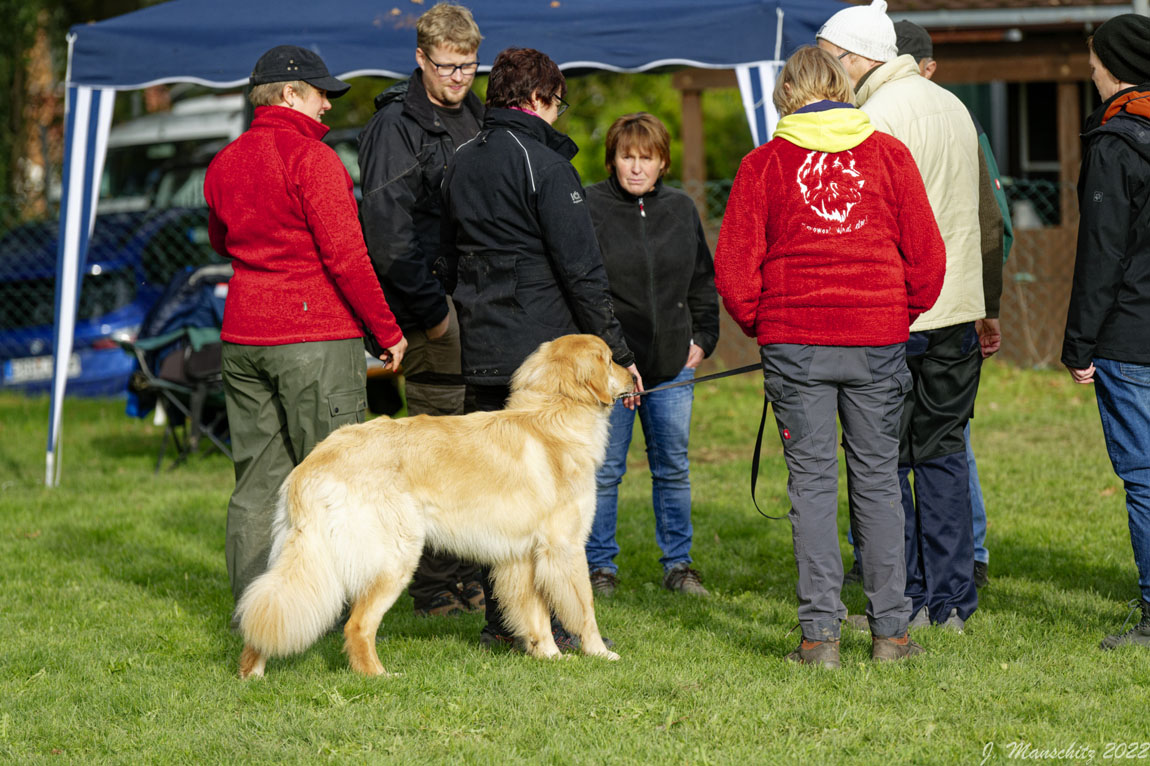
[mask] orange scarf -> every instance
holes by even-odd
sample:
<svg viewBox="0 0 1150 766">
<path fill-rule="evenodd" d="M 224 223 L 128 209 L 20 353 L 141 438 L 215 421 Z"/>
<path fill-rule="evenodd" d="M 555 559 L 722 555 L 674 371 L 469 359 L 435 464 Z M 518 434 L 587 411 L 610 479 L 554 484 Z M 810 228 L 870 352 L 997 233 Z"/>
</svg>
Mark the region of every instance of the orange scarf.
<svg viewBox="0 0 1150 766">
<path fill-rule="evenodd" d="M 1130 91 L 1115 99 L 1106 110 L 1101 123 L 1104 124 L 1121 111 L 1150 119 L 1150 91 Z"/>
</svg>

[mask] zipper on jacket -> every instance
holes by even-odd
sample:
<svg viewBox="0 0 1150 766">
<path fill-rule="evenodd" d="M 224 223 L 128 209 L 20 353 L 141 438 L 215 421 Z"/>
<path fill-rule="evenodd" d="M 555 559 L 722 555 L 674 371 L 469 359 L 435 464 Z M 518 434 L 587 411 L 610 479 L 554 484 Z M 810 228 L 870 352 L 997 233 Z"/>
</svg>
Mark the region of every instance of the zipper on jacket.
<svg viewBox="0 0 1150 766">
<path fill-rule="evenodd" d="M 658 319 L 655 312 L 656 307 L 654 261 L 651 255 L 646 229 L 644 201 L 643 197 L 638 197 L 638 205 L 641 218 L 640 225 L 640 236 L 648 274 L 648 298 L 651 309 L 651 346 L 652 350 L 657 347 L 658 327 Z"/>
</svg>

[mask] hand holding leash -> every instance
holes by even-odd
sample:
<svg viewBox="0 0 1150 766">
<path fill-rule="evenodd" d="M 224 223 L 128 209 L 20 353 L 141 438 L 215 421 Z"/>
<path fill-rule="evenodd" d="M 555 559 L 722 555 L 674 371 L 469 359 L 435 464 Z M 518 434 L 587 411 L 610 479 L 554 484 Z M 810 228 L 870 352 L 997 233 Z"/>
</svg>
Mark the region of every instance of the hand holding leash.
<svg viewBox="0 0 1150 766">
<path fill-rule="evenodd" d="M 644 391 L 642 379 L 636 365 L 634 363 L 626 368 L 633 378 L 636 386 L 634 395 L 626 396 L 621 397 L 626 408 L 634 410 L 641 404 L 639 393 Z"/>
</svg>

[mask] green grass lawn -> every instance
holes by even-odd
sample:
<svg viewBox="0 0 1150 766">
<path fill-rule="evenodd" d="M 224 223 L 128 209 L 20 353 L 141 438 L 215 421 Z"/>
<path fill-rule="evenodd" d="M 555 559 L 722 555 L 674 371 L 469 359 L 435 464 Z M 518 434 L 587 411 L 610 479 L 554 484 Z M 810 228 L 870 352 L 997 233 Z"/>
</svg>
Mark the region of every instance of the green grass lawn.
<svg viewBox="0 0 1150 766">
<path fill-rule="evenodd" d="M 1136 648 L 1102 653 L 1097 642 L 1120 626 L 1137 591 L 1121 484 L 1108 465 L 1092 389 L 1074 386 L 1066 373 L 1032 372 L 988 364 L 972 434 L 990 514 L 991 581 L 963 636 L 933 628 L 916 634 L 929 654 L 891 667 L 870 663 L 868 636 L 844 630 L 841 672 L 793 666 L 782 658 L 798 641 L 789 523 L 763 520 L 749 503 L 749 460 L 761 407 L 761 383 L 752 375 L 702 385 L 696 395 L 693 453 L 695 560 L 713 597 L 702 601 L 660 590 L 648 475 L 638 438 L 620 500 L 620 590 L 597 606 L 600 624 L 623 658 L 615 663 L 580 657 L 550 663 L 477 648 L 481 618 L 418 619 L 404 596 L 382 622 L 378 654 L 395 677 L 366 679 L 349 671 L 337 636 L 328 636 L 302 656 L 269 662 L 267 678 L 245 683 L 235 677 L 241 640 L 226 629 L 232 603 L 223 558 L 225 508 L 233 482 L 230 462 L 216 453 L 155 477 L 152 470 L 161 432 L 149 423 L 125 417 L 122 402 L 69 400 L 65 409 L 61 487 L 43 489 L 47 400 L 0 397 L 0 762 L 153 763 L 551 763 L 555 764 L 980 763 L 993 742 L 988 763 L 1009 762 L 1012 742 L 1043 750 L 1085 745 L 1102 762 L 1107 743 L 1150 741 L 1145 715 L 1150 653 Z M 785 472 L 778 443 L 770 432 L 759 484 L 760 503 L 768 513 L 785 511 Z M 857 584 L 842 594 L 852 613 L 866 608 Z M 840 534 L 845 556 L 846 500 L 840 492 Z"/>
</svg>

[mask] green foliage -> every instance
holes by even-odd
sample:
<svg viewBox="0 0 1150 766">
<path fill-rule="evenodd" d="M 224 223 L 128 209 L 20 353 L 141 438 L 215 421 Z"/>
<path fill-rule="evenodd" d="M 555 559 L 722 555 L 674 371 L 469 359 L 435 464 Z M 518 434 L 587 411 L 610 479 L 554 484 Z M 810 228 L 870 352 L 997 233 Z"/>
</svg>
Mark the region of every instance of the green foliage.
<svg viewBox="0 0 1150 766">
<path fill-rule="evenodd" d="M 568 101 L 572 107 L 554 124 L 557 129 L 569 135 L 580 149 L 572 162 L 587 185 L 607 178 L 604 162 L 606 133 L 613 121 L 621 115 L 641 111 L 651 112 L 665 123 L 672 138 L 670 180 L 678 180 L 682 161 L 681 121 L 682 115 L 680 95 L 672 86 L 670 74 L 626 74 L 600 72 L 568 77 Z M 733 178 L 741 158 L 752 149 L 750 133 L 737 89 L 707 91 L 704 97 L 706 178 Z M 332 110 L 325 117 L 325 123 L 336 129 L 364 126 L 375 112 L 373 99 L 396 80 L 363 77 L 351 79 L 352 88 L 346 95 L 334 101 Z M 481 100 L 485 97 L 487 77 L 476 77 L 474 91 Z"/>
<path fill-rule="evenodd" d="M 761 383 L 749 375 L 699 386 L 693 423 L 694 558 L 714 596 L 698 601 L 662 590 L 642 444 L 636 443 L 620 494 L 620 591 L 597 605 L 599 622 L 623 658 L 615 664 L 581 657 L 553 663 L 476 648 L 482 618 L 416 619 L 407 596 L 384 618 L 378 651 L 392 678 L 364 679 L 350 672 L 334 634 L 298 657 L 270 661 L 267 679 L 242 684 L 234 676 L 241 642 L 226 629 L 231 605 L 223 554 L 225 507 L 233 483 L 231 465 L 217 453 L 153 477 L 159 429 L 124 415 L 121 401 L 66 401 L 61 488 L 41 488 L 47 401 L 0 396 L 0 699 L 0 762 L 43 762 L 56 755 L 71 763 L 728 763 L 977 764 L 995 742 L 988 764 L 1009 763 L 1009 742 L 1028 742 L 1034 748 L 1093 747 L 1100 762 L 1106 742 L 1147 740 L 1143 699 L 1150 654 L 1135 647 L 1103 654 L 1096 643 L 1127 616 L 1123 603 L 1137 592 L 1121 485 L 1109 467 L 1091 389 L 1073 385 L 1064 373 L 1021 371 L 992 362 L 985 371 L 973 436 L 990 513 L 991 580 L 963 636 L 932 628 L 915 634 L 929 654 L 898 666 L 874 666 L 865 634 L 843 633 L 843 670 L 834 673 L 793 666 L 782 658 L 797 642 L 790 526 L 761 519 L 749 504 L 747 471 L 761 400 Z M 759 485 L 760 502 L 768 512 L 785 510 L 785 472 L 779 446 L 769 440 Z M 861 612 L 866 599 L 857 584 L 842 593 L 850 612 Z M 840 481 L 840 535 L 845 557 L 846 498 Z"/>
</svg>

